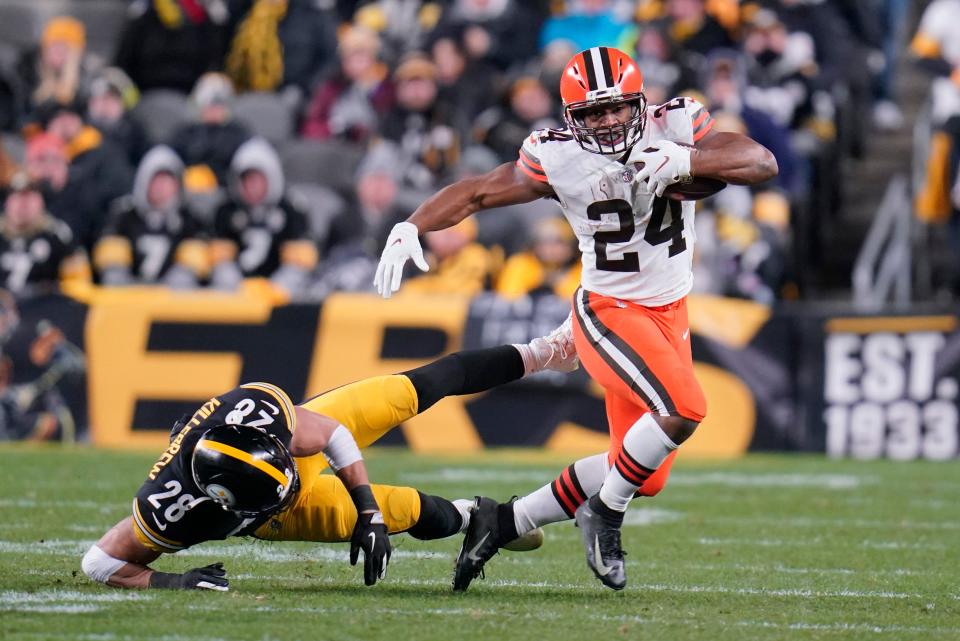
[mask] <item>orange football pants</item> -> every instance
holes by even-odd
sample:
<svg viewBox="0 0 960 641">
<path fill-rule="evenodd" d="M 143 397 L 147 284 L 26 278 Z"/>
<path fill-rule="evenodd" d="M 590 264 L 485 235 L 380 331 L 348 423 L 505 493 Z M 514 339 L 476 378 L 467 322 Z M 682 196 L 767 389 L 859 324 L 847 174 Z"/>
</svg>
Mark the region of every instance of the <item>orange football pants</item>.
<svg viewBox="0 0 960 641">
<path fill-rule="evenodd" d="M 687 313 L 686 298 L 658 307 L 647 307 L 594 293 L 580 287 L 573 298 L 574 339 L 581 363 L 592 378 L 603 387 L 610 434 L 608 457 L 611 465 L 619 452 L 625 433 L 648 411 L 661 416 L 677 416 L 698 422 L 702 421 L 706 412 L 706 400 L 694 374 Z M 638 494 L 651 496 L 657 493 L 665 484 L 676 453 L 673 452 L 639 490 Z"/>
</svg>

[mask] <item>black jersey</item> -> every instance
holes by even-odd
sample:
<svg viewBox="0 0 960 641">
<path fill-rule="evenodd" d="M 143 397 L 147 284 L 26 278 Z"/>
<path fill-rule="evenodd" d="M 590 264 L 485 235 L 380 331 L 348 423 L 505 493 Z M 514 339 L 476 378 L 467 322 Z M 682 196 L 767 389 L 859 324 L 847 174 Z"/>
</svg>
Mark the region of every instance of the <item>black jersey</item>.
<svg viewBox="0 0 960 641">
<path fill-rule="evenodd" d="M 136 536 L 144 545 L 158 552 L 175 552 L 205 541 L 249 534 L 272 515 L 265 513 L 253 518 L 244 518 L 226 509 L 205 495 L 194 482 L 191 467 L 193 450 L 205 431 L 211 427 L 224 424 L 243 425 L 261 429 L 277 437 L 285 446 L 289 445 L 295 426 L 294 408 L 288 396 L 277 387 L 266 383 L 248 383 L 208 401 L 196 411 L 190 420 L 172 439 L 167 449 L 153 466 L 133 501 L 133 519 Z"/>
<path fill-rule="evenodd" d="M 216 214 L 214 225 L 216 238 L 231 241 L 237 246 L 236 260 L 244 276 L 271 276 L 281 264 L 281 247 L 288 241 L 297 241 L 307 239 L 307 220 L 304 213 L 284 198 L 274 205 L 267 205 L 250 208 L 233 203 L 225 204 Z"/>
<path fill-rule="evenodd" d="M 0 286 L 14 293 L 22 291 L 26 286 L 41 283 L 57 283 L 60 277 L 62 263 L 76 253 L 77 247 L 69 228 L 64 222 L 46 215 L 37 227 L 30 232 L 19 234 L 11 234 L 0 222 Z"/>
<path fill-rule="evenodd" d="M 129 243 L 131 256 L 133 263 L 129 265 L 131 273 L 143 282 L 154 282 L 160 279 L 175 261 L 177 249 L 183 241 L 198 237 L 201 232 L 201 225 L 185 210 L 174 209 L 167 211 L 153 210 L 142 213 L 136 209 L 132 199 L 123 199 L 116 204 L 112 219 L 104 236 L 114 236 L 124 239 Z"/>
</svg>

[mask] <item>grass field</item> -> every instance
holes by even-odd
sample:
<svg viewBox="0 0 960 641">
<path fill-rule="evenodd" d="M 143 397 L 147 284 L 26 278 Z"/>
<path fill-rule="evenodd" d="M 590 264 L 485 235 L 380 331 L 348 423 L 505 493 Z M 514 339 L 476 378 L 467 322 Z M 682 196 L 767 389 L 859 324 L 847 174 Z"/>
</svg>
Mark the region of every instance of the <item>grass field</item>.
<svg viewBox="0 0 960 641">
<path fill-rule="evenodd" d="M 831 461 L 814 457 L 756 456 L 729 463 L 678 462 L 668 487 L 658 498 L 632 504 L 624 531 L 629 587 L 619 594 L 602 587 L 586 569 L 577 530 L 567 523 L 548 527 L 545 548 L 531 553 L 504 553 L 489 563 L 486 581 L 476 581 L 466 595 L 452 594 L 449 585 L 459 538 L 427 544 L 404 536 L 394 537 L 395 553 L 386 582 L 365 589 L 359 570 L 348 565 L 346 546 L 237 540 L 209 543 L 157 562 L 158 569 L 178 572 L 222 559 L 230 570 L 230 593 L 121 592 L 90 583 L 79 570 L 80 555 L 105 529 L 129 513 L 131 499 L 154 455 L 8 446 L 0 450 L 0 639 L 171 640 L 179 641 L 295 639 L 470 639 L 602 641 L 606 639 L 722 640 L 765 639 L 960 639 L 960 465 L 948 464 Z M 508 452 L 467 459 L 426 458 L 380 449 L 368 457 L 374 478 L 451 497 L 485 493 L 501 499 L 551 481 L 563 461 Z"/>
</svg>

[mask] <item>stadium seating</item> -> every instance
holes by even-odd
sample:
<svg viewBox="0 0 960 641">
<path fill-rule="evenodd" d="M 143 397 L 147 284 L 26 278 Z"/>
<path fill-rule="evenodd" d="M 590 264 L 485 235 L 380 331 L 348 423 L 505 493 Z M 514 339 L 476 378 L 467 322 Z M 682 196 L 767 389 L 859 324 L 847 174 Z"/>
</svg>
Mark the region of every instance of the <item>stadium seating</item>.
<svg viewBox="0 0 960 641">
<path fill-rule="evenodd" d="M 279 150 L 288 184 L 303 183 L 321 183 L 341 193 L 348 193 L 352 191 L 356 169 L 363 154 L 362 149 L 352 145 L 336 141 L 320 141 L 304 139 L 286 141 Z"/>
<path fill-rule="evenodd" d="M 166 142 L 177 128 L 189 119 L 189 104 L 185 95 L 177 91 L 162 89 L 157 89 L 144 93 L 134 110 L 133 115 L 146 128 L 149 138 L 155 143 Z"/>
<path fill-rule="evenodd" d="M 267 139 L 270 143 L 276 146 L 289 139 L 293 133 L 294 119 L 291 110 L 279 95 L 265 92 L 255 92 L 242 94 L 236 98 L 233 107 L 233 112 L 236 119 L 244 124 L 255 134 Z"/>
<path fill-rule="evenodd" d="M 299 183 L 288 186 L 290 193 L 297 203 L 304 206 L 310 225 L 310 235 L 317 240 L 323 241 L 328 235 L 331 222 L 335 216 L 343 210 L 346 205 L 346 201 L 332 189 L 313 183 Z"/>
</svg>

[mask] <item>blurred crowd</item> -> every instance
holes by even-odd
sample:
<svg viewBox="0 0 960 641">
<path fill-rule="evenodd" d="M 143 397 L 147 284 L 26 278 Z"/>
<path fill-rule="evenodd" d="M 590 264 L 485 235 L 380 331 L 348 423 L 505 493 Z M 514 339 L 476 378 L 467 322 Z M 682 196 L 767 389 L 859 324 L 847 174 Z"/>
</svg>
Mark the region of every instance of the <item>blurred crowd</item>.
<svg viewBox="0 0 960 641">
<path fill-rule="evenodd" d="M 919 147 L 926 152 L 917 161 L 918 169 L 914 187 L 916 199 L 914 205 L 915 213 L 921 221 L 947 229 L 949 262 L 945 269 L 946 275 L 940 278 L 955 292 L 960 288 L 960 0 L 934 0 L 926 6 L 910 45 L 911 53 L 920 69 L 933 78 L 928 102 L 929 115 L 919 136 Z"/>
<path fill-rule="evenodd" d="M 801 238 L 826 213 L 840 207 L 839 162 L 862 155 L 870 131 L 897 129 L 903 122 L 891 89 L 895 28 L 904 0 L 566 0 L 133 0 L 111 60 L 88 53 L 84 24 L 68 15 L 51 18 L 35 46 L 0 59 L 0 118 L 5 150 L 0 150 L 0 184 L 4 192 L 0 254 L 0 285 L 19 293 L 65 281 L 115 286 L 154 283 L 176 288 L 236 289 L 256 279 L 283 300 L 320 300 L 333 291 L 369 291 L 383 242 L 391 227 L 444 185 L 516 160 L 518 147 L 532 129 L 560 126 L 559 75 L 574 52 L 592 46 L 618 46 L 639 60 L 650 105 L 691 94 L 709 106 L 718 130 L 745 132 L 773 151 L 781 169 L 776 182 L 757 190 L 731 186 L 697 206 L 696 290 L 766 302 L 798 295 L 798 269 L 816 269 L 816 257 Z M 424 238 L 433 270 L 406 282 L 405 289 L 441 293 L 499 292 L 510 298 L 543 291 L 569 297 L 579 282 L 578 244 L 554 202 L 542 201 L 486 214 Z M 926 56 L 941 55 L 956 66 L 959 42 L 957 16 L 928 20 Z M 957 66 L 939 69 L 957 94 Z"/>
</svg>

